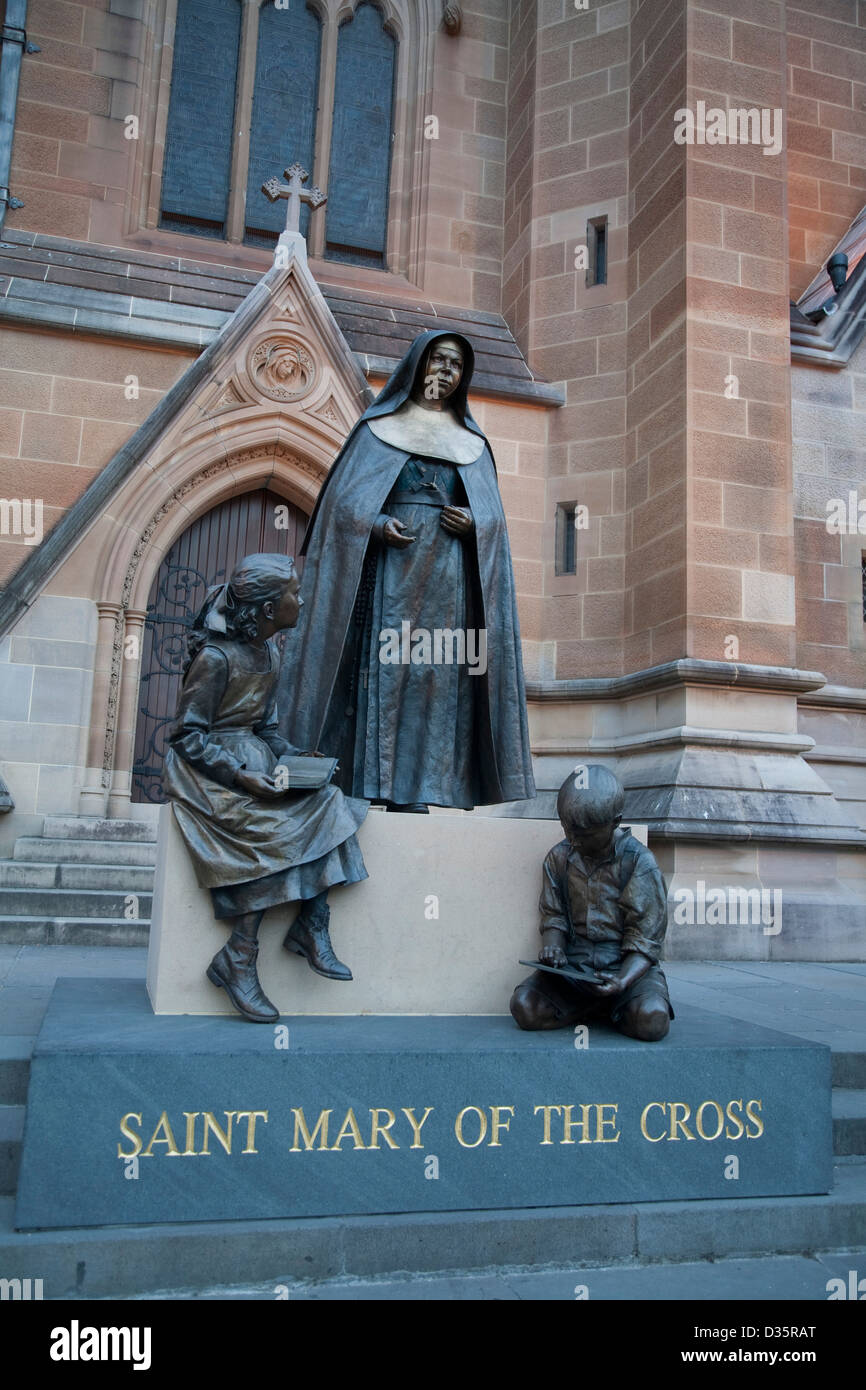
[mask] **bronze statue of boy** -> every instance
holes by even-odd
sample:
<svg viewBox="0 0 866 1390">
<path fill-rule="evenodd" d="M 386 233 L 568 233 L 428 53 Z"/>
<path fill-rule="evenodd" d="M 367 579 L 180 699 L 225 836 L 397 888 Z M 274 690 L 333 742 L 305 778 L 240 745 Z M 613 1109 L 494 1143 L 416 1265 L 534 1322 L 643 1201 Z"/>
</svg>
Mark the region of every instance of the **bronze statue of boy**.
<svg viewBox="0 0 866 1390">
<path fill-rule="evenodd" d="M 559 790 L 557 810 L 566 838 L 552 848 L 544 862 L 540 908 L 543 945 L 537 961 L 541 967 L 515 989 L 510 1006 L 515 1021 L 525 1030 L 550 1029 L 607 1018 L 626 1035 L 649 1042 L 665 1038 L 672 1016 L 666 979 L 659 964 L 667 923 L 666 886 L 654 857 L 626 828 L 620 828 L 625 793 L 616 776 L 600 764 L 577 767 Z"/>
</svg>

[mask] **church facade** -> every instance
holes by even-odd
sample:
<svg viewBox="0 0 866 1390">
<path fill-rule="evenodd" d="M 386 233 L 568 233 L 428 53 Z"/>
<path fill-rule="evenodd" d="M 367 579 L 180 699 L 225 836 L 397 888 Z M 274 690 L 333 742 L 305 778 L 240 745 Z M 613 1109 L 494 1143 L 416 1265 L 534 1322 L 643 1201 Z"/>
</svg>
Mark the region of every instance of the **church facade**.
<svg viewBox="0 0 866 1390">
<path fill-rule="evenodd" d="M 0 268 L 0 770 L 13 806 L 0 820 L 0 853 L 56 815 L 152 819 L 188 620 L 209 585 L 250 549 L 294 552 L 325 475 L 348 432 L 417 334 L 435 326 L 465 333 L 478 353 L 471 407 L 494 449 L 513 551 L 539 800 L 502 813 L 552 816 L 556 788 L 576 762 L 604 761 L 624 780 L 629 818 L 645 825 L 675 902 L 699 904 L 670 923 L 670 955 L 862 960 L 866 921 L 866 14 L 850 0 L 297 0 L 6 0 L 0 79 L 18 82 L 13 127 L 0 135 L 5 201 Z M 708 919 L 700 905 L 712 888 L 783 895 L 784 926 Z M 292 209 L 276 190 L 296 163 L 325 197 Z"/>
</svg>

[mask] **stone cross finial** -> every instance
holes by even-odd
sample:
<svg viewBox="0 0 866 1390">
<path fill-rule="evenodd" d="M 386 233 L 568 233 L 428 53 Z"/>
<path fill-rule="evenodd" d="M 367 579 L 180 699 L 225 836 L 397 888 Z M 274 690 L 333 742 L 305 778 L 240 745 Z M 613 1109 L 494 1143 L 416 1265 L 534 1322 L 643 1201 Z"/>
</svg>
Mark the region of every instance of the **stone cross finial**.
<svg viewBox="0 0 866 1390">
<path fill-rule="evenodd" d="M 275 202 L 282 198 L 287 199 L 286 233 L 299 233 L 302 204 L 307 203 L 313 210 L 327 203 L 327 198 L 318 187 L 314 186 L 310 189 L 304 189 L 303 185 L 309 177 L 308 172 L 296 161 L 292 166 L 283 172 L 288 183 L 282 183 L 274 176 L 262 185 L 262 190 L 271 202 Z"/>
</svg>

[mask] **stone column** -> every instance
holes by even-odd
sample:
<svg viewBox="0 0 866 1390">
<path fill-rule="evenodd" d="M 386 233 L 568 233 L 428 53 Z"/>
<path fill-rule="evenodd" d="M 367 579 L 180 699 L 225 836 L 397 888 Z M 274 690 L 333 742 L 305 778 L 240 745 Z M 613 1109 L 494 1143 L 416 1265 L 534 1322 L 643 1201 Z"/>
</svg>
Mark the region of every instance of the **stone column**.
<svg viewBox="0 0 866 1390">
<path fill-rule="evenodd" d="M 117 624 L 122 611 L 121 605 L 114 602 L 98 602 L 98 628 L 94 665 L 87 761 L 84 782 L 80 796 L 79 809 L 82 816 L 104 816 L 106 808 L 107 779 L 103 769 L 109 714 L 112 666 Z"/>
<path fill-rule="evenodd" d="M 117 710 L 117 720 L 114 744 L 114 753 L 108 809 L 109 818 L 120 819 L 128 817 L 131 798 L 131 782 L 138 694 L 139 690 L 143 627 L 147 615 L 146 610 L 126 610 Z"/>
<path fill-rule="evenodd" d="M 790 342 L 786 184 L 786 38 L 783 5 L 756 6 L 748 24 L 731 15 L 727 0 L 688 0 L 688 108 L 695 113 L 695 142 L 686 144 L 687 406 L 686 472 L 688 536 L 686 576 L 686 655 L 702 659 L 789 666 L 795 662 L 794 572 L 790 400 Z M 720 143 L 721 123 L 714 111 L 725 111 L 725 141 Z M 736 119 L 737 142 L 731 142 L 732 116 Z"/>
<path fill-rule="evenodd" d="M 331 144 L 333 129 L 333 96 L 335 88 L 338 35 L 339 31 L 335 16 L 330 13 L 322 18 L 322 35 L 319 80 L 319 109 L 316 127 L 313 165 L 310 183 L 328 192 Z M 310 256 L 314 258 L 324 257 L 326 237 L 326 215 L 318 217 L 311 217 L 308 231 Z"/>
<path fill-rule="evenodd" d="M 261 7 L 260 0 L 244 0 L 241 28 L 235 113 L 235 139 L 231 169 L 229 203 L 227 218 L 227 241 L 235 243 L 243 242 L 246 218 L 246 195 L 248 175 L 253 96 L 259 19 Z"/>
</svg>

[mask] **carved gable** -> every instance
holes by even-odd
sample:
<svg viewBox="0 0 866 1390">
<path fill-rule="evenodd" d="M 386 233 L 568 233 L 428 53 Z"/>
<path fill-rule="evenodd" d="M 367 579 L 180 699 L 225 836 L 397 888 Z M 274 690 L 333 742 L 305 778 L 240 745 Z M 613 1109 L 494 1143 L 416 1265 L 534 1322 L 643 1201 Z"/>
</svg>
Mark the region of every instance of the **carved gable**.
<svg viewBox="0 0 866 1390">
<path fill-rule="evenodd" d="M 161 551 L 174 533 L 218 497 L 273 483 L 295 503 L 310 512 L 322 481 L 352 426 L 373 397 L 364 376 L 307 264 L 303 238 L 283 237 L 279 250 L 281 260 L 255 285 L 213 341 L 172 388 L 23 566 L 0 602 L 0 618 L 7 627 L 48 582 L 59 580 L 85 544 L 93 598 L 114 593 L 113 584 L 122 584 L 124 606 L 137 602 L 139 583 L 132 578 L 152 542 Z"/>
<path fill-rule="evenodd" d="M 208 374 L 164 431 L 151 457 L 159 466 L 196 446 L 203 438 L 218 439 L 221 451 L 230 452 L 268 438 L 292 444 L 301 454 L 308 454 L 323 475 L 370 395 L 361 371 L 302 255 L 289 248 L 290 261 L 284 270 L 275 267 L 251 293 L 209 350 L 217 349 Z M 240 318 L 242 331 L 232 331 Z M 254 300 L 256 312 L 248 312 Z"/>
</svg>

